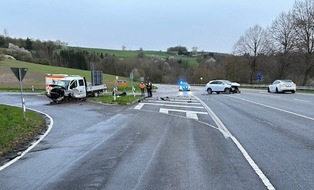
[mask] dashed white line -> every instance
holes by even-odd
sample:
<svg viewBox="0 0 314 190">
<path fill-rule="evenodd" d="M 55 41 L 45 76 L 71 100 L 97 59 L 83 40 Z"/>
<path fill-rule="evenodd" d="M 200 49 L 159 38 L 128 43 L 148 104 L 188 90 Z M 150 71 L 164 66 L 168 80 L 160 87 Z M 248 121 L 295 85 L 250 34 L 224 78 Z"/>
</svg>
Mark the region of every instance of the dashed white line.
<svg viewBox="0 0 314 190">
<path fill-rule="evenodd" d="M 295 99 L 293 100 L 303 102 L 310 103 L 311 101 L 304 100 L 300 99 Z"/>
</svg>

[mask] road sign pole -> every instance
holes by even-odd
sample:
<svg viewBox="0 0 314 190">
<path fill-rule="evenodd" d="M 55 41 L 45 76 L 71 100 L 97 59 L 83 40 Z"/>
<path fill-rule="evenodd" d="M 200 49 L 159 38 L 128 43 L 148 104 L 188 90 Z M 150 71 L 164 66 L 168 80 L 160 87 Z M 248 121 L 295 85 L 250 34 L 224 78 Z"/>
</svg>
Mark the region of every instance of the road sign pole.
<svg viewBox="0 0 314 190">
<path fill-rule="evenodd" d="M 23 68 L 11 67 L 11 69 L 15 76 L 16 76 L 20 83 L 21 97 L 22 109 L 23 115 L 24 120 L 25 118 L 25 114 L 26 110 L 25 103 L 23 96 L 23 88 L 22 81 L 27 71 L 27 68 Z"/>
<path fill-rule="evenodd" d="M 19 68 L 19 80 L 20 84 L 21 98 L 22 107 L 23 117 L 25 120 L 25 110 L 26 112 L 25 106 L 25 102 L 23 96 L 23 90 L 22 79 L 21 68 Z"/>
</svg>

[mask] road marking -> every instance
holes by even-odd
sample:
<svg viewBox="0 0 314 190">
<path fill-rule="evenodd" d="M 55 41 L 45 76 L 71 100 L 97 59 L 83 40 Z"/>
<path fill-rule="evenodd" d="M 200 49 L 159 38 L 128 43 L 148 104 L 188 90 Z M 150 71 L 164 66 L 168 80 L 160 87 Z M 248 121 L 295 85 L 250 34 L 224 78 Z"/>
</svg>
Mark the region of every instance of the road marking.
<svg viewBox="0 0 314 190">
<path fill-rule="evenodd" d="M 208 113 L 213 119 L 216 124 L 220 130 L 221 132 L 222 130 L 224 135 L 227 134 L 232 140 L 236 145 L 252 168 L 255 172 L 260 178 L 268 190 L 275 190 L 274 186 L 272 185 L 268 179 L 254 161 L 240 143 L 229 131 L 221 121 L 216 115 L 205 103 L 195 96 L 194 96 L 205 108 L 208 112 Z"/>
<path fill-rule="evenodd" d="M 198 118 L 197 114 L 209 114 L 206 112 L 199 112 L 195 111 L 183 110 L 172 109 L 160 108 L 159 112 L 167 114 L 169 114 L 169 111 L 178 112 L 184 112 L 186 113 L 186 117 L 189 118 L 193 119 L 198 120 Z"/>
<path fill-rule="evenodd" d="M 164 104 L 158 103 L 140 103 L 135 107 L 133 108 L 136 109 L 140 109 L 145 105 L 153 105 L 162 106 L 175 107 L 190 108 L 204 109 L 204 107 L 200 106 L 193 106 L 179 105 L 163 103 Z"/>
<path fill-rule="evenodd" d="M 182 104 L 191 105 L 189 104 L 194 105 L 200 105 L 200 103 L 198 102 L 184 101 L 154 101 L 157 103 L 162 103 L 169 104 L 173 103 L 178 104 Z"/>
<path fill-rule="evenodd" d="M 133 108 L 139 110 L 144 106 L 144 103 L 138 103 L 138 105 Z"/>
<path fill-rule="evenodd" d="M 48 124 L 46 132 L 38 137 L 35 141 L 31 143 L 31 145 L 18 156 L 1 166 L 0 167 L 0 171 L 1 171 L 11 165 L 18 160 L 28 153 L 30 151 L 38 144 L 48 135 L 52 128 L 54 123 L 54 119 L 53 121 L 52 117 L 45 113 L 34 109 L 28 108 L 26 109 L 31 110 L 37 112 L 44 115 L 49 119 L 50 123 Z M 5 104 L 8 105 L 10 104 Z"/>
<path fill-rule="evenodd" d="M 314 122 L 314 118 L 303 115 L 293 112 L 289 111 L 279 108 L 275 107 L 260 103 L 244 99 L 243 98 L 233 97 L 234 98 L 240 99 L 240 100 L 244 101 L 258 105 L 262 106 L 276 110 L 291 114 L 297 116 L 302 117 L 306 119 L 313 120 Z"/>
<path fill-rule="evenodd" d="M 304 100 L 300 99 L 295 99 L 293 100 L 303 102 L 310 103 L 311 101 Z"/>
</svg>

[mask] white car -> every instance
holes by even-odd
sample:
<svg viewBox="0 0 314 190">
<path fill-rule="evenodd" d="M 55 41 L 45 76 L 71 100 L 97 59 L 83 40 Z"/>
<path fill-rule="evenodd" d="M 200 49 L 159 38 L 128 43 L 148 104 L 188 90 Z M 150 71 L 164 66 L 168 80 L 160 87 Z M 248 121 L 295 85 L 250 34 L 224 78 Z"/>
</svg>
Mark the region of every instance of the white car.
<svg viewBox="0 0 314 190">
<path fill-rule="evenodd" d="M 212 80 L 207 83 L 204 90 L 209 94 L 212 94 L 212 92 L 216 92 L 217 94 L 221 93 L 230 94 L 232 91 L 232 93 L 236 93 L 240 92 L 239 89 L 240 84 L 235 82 L 231 82 L 227 80 Z"/>
<path fill-rule="evenodd" d="M 268 91 L 269 93 L 274 92 L 278 93 L 282 92 L 283 93 L 288 92 L 295 93 L 296 91 L 296 85 L 292 80 L 288 79 L 284 79 L 280 80 L 276 80 L 271 84 L 268 86 Z"/>
</svg>

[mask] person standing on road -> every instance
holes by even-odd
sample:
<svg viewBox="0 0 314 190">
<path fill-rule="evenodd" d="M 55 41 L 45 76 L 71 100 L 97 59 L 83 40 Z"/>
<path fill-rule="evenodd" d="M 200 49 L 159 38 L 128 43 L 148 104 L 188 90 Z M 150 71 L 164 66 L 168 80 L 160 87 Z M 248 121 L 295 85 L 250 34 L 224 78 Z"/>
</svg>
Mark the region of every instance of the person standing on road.
<svg viewBox="0 0 314 190">
<path fill-rule="evenodd" d="M 144 93 L 145 89 L 145 85 L 143 81 L 142 81 L 139 86 L 141 91 L 141 95 L 144 96 L 145 94 Z"/>
<path fill-rule="evenodd" d="M 153 88 L 151 81 L 148 81 L 147 85 L 146 83 L 146 86 L 148 97 L 152 97 L 152 86 Z"/>
</svg>

